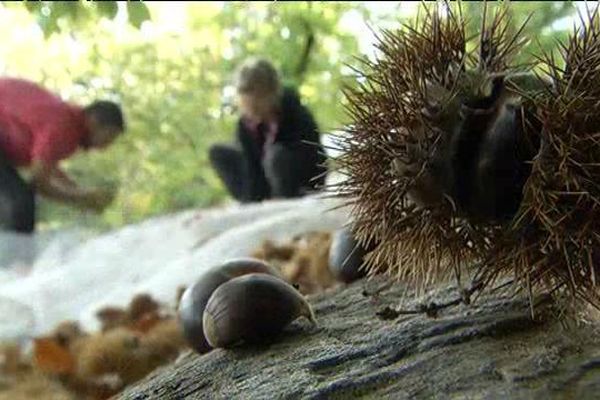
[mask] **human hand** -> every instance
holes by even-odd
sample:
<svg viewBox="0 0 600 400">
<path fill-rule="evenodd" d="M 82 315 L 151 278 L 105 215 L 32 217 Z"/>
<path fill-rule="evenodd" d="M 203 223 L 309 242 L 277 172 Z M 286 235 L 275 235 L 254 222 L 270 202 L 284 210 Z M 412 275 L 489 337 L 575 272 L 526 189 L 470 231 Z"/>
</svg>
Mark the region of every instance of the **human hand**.
<svg viewBox="0 0 600 400">
<path fill-rule="evenodd" d="M 116 190 L 112 189 L 95 189 L 97 190 L 90 191 L 83 202 L 84 207 L 88 209 L 92 210 L 96 212 L 101 212 L 112 203 L 116 195 Z"/>
</svg>

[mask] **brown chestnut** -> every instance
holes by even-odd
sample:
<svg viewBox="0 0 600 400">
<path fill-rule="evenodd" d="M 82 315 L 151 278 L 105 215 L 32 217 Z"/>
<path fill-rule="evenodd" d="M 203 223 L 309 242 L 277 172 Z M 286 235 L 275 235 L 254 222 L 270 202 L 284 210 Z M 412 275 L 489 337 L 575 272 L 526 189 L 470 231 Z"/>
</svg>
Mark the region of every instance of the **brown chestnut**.
<svg viewBox="0 0 600 400">
<path fill-rule="evenodd" d="M 205 271 L 194 284 L 186 289 L 181 298 L 178 310 L 179 321 L 182 326 L 184 336 L 189 345 L 195 350 L 200 353 L 208 352 L 211 348 L 206 339 L 203 330 L 202 321 L 204 310 L 209 299 L 215 290 L 222 284 L 233 278 L 246 274 L 253 273 L 257 273 L 270 274 L 276 276 L 280 276 L 277 270 L 257 259 L 249 258 L 240 258 L 229 261 Z"/>
<path fill-rule="evenodd" d="M 329 256 L 329 267 L 334 276 L 342 282 L 349 283 L 365 276 L 367 271 L 363 268 L 364 256 L 370 251 L 372 246 L 366 248 L 360 245 L 349 228 L 343 228 L 336 231 L 333 235 Z"/>
<path fill-rule="evenodd" d="M 203 321 L 204 330 L 208 343 L 213 347 L 228 348 L 240 343 L 253 343 L 270 339 L 277 335 L 287 325 L 303 315 L 314 324 L 315 320 L 313 312 L 310 306 L 303 296 L 293 287 L 284 281 L 276 277 L 264 274 L 250 274 L 230 280 L 217 288 L 209 300 L 204 312 Z"/>
</svg>

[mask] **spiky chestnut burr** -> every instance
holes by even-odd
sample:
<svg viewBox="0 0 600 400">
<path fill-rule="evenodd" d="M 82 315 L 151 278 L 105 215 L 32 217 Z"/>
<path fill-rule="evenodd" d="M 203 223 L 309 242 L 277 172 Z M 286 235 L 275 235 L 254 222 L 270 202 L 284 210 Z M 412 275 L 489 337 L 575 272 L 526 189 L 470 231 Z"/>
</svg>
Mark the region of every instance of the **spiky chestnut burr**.
<svg viewBox="0 0 600 400">
<path fill-rule="evenodd" d="M 523 26 L 513 35 L 508 35 L 510 20 L 506 8 L 500 8 L 489 22 L 484 18 L 477 48 L 470 51 L 460 7 L 436 4 L 427 8 L 415 23 L 397 31 L 384 31 L 377 44 L 381 55 L 374 61 L 363 60 L 360 88 L 346 90 L 352 123 L 344 135 L 338 137 L 342 154 L 337 161 L 347 179 L 335 188 L 337 194 L 349 200 L 352 210 L 357 238 L 363 243 L 374 241 L 380 244 L 367 257 L 367 263 L 373 273 L 386 264 L 388 274 L 423 285 L 455 276 L 462 288 L 461 277 L 467 274 L 474 290 L 482 290 L 500 275 L 513 274 L 516 287 L 541 288 L 550 283 L 550 289 L 569 285 L 576 296 L 590 298 L 595 281 L 593 262 L 597 228 L 590 219 L 596 212 L 599 152 L 584 154 L 582 149 L 597 149 L 590 119 L 598 115 L 600 79 L 594 89 L 572 85 L 574 75 L 577 83 L 597 75 L 599 53 L 597 26 L 590 18 L 586 29 L 572 39 L 565 56 L 567 70 L 563 75 L 551 58 L 545 61 L 551 80 L 520 71 L 521 66 L 511 64 L 511 56 L 525 44 L 520 36 Z M 588 267 L 577 270 L 578 278 L 572 278 L 574 256 Z M 589 211 L 575 212 L 584 197 Z M 588 238 L 574 233 L 579 230 L 586 231 Z M 556 231 L 557 223 L 569 226 Z M 549 182 L 557 188 L 549 191 Z M 578 240 L 586 246 L 573 245 Z"/>
<path fill-rule="evenodd" d="M 561 57 L 557 60 L 548 53 L 538 57 L 542 72 L 551 78 L 553 86 L 526 101 L 535 109 L 541 127 L 541 147 L 532 164 L 530 176 L 525 187 L 521 206 L 510 227 L 498 241 L 498 245 L 491 251 L 481 268 L 480 279 L 493 282 L 503 271 L 512 271 L 516 280 L 531 291 L 541 288 L 551 293 L 564 294 L 571 300 L 585 301 L 600 309 L 599 281 L 600 269 L 600 20 L 599 9 L 597 5 L 593 11 L 587 9 L 585 14 L 580 14 L 581 28 L 574 29 L 566 43 L 561 44 Z"/>
</svg>

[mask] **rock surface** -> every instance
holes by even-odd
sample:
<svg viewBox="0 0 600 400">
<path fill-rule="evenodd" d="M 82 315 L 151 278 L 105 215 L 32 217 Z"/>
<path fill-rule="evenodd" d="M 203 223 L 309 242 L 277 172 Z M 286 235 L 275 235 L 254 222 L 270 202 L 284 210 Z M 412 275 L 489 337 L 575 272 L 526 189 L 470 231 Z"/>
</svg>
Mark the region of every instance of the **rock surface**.
<svg viewBox="0 0 600 400">
<path fill-rule="evenodd" d="M 527 301 L 497 294 L 480 298 L 471 306 L 459 305 L 441 310 L 436 319 L 423 314 L 403 315 L 393 319 L 385 319 L 376 314 L 387 307 L 395 307 L 407 288 L 399 284 L 387 288 L 382 278 L 369 281 L 359 281 L 350 286 L 309 298 L 319 323 L 316 329 L 301 320 L 292 324 L 276 342 L 267 345 L 226 350 L 218 349 L 201 356 L 191 352 L 185 354 L 175 363 L 157 371 L 136 386 L 129 388 L 117 398 L 130 400 L 161 399 L 325 399 L 333 398 L 422 399 L 600 399 L 600 323 L 566 327 L 552 318 L 549 305 L 538 309 L 536 320 L 532 319 Z M 453 299 L 457 294 L 449 287 L 443 287 L 428 294 L 426 300 L 441 303 Z M 409 298 L 401 308 L 414 309 L 425 300 Z"/>
</svg>

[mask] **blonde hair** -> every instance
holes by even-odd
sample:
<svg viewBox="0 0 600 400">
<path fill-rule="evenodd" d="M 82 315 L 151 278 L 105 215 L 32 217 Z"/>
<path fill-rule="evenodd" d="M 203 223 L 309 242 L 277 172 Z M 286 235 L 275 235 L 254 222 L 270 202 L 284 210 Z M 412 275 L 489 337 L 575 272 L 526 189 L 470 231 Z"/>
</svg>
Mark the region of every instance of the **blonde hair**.
<svg viewBox="0 0 600 400">
<path fill-rule="evenodd" d="M 252 57 L 247 59 L 240 67 L 237 72 L 235 85 L 238 93 L 243 94 L 253 93 L 278 95 L 281 89 L 279 74 L 271 62 L 263 58 Z"/>
</svg>

